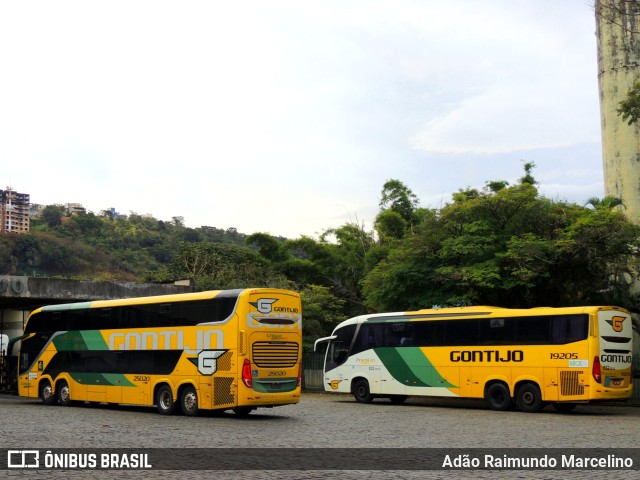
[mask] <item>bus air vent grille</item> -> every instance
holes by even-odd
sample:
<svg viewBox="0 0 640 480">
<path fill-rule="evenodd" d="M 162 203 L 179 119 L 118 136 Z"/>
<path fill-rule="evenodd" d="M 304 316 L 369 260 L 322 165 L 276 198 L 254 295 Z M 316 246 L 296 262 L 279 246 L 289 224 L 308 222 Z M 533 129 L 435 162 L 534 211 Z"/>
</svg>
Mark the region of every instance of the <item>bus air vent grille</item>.
<svg viewBox="0 0 640 480">
<path fill-rule="evenodd" d="M 584 373 L 581 371 L 561 371 L 560 373 L 561 395 L 565 396 L 580 395 L 584 395 L 584 385 L 581 385 L 579 381 L 579 376 Z"/>
<path fill-rule="evenodd" d="M 226 351 L 222 356 L 218 358 L 217 363 L 217 371 L 230 371 L 232 367 L 232 363 L 231 361 L 233 353 L 232 351 Z"/>
<path fill-rule="evenodd" d="M 214 405 L 226 405 L 235 403 L 234 393 L 232 389 L 232 386 L 234 379 L 233 377 L 214 377 Z"/>
<path fill-rule="evenodd" d="M 265 368 L 285 368 L 295 366 L 298 360 L 299 345 L 294 342 L 255 342 L 252 346 L 252 353 L 253 361 L 258 367 Z"/>
<path fill-rule="evenodd" d="M 244 330 L 240 330 L 239 335 L 239 355 L 246 355 L 246 335 Z"/>
</svg>

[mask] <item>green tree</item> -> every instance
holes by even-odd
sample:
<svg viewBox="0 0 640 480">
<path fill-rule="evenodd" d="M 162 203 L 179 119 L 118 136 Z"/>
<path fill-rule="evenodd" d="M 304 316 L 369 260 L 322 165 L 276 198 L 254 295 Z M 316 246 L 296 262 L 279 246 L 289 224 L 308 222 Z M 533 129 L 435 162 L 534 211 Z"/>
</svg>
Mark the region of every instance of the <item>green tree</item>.
<svg viewBox="0 0 640 480">
<path fill-rule="evenodd" d="M 618 203 L 612 199 L 597 203 L 595 209 L 547 199 L 539 195 L 530 169 L 525 166 L 525 177 L 517 185 L 507 186 L 501 182 L 487 182 L 499 188 L 487 188 L 482 192 L 473 189 L 461 190 L 454 196 L 454 200 L 431 218 L 427 217 L 413 233 L 393 243 L 387 256 L 366 274 L 361 283 L 365 302 L 370 308 L 381 310 L 400 310 L 429 307 L 433 305 L 489 304 L 510 307 L 526 307 L 540 305 L 618 304 L 634 310 L 638 303 L 628 286 L 634 283 L 638 270 L 634 259 L 639 247 L 640 227 L 628 221 L 614 208 Z"/>
<path fill-rule="evenodd" d="M 42 218 L 44 220 L 50 229 L 62 223 L 62 218 L 65 213 L 65 208 L 61 205 L 48 205 L 43 209 L 42 214 Z"/>
<path fill-rule="evenodd" d="M 586 204 L 591 206 L 597 209 L 599 208 L 612 209 L 618 207 L 624 207 L 624 203 L 620 198 L 612 196 L 607 196 L 601 199 L 597 197 L 592 197 L 587 200 Z"/>
<path fill-rule="evenodd" d="M 381 197 L 379 204 L 381 211 L 391 210 L 398 213 L 405 221 L 411 224 L 414 219 L 414 214 L 419 202 L 417 196 L 405 185 L 400 181 L 396 179 L 389 179 L 383 186 Z"/>
<path fill-rule="evenodd" d="M 289 287 L 287 279 L 272 270 L 264 260 L 259 257 L 257 253 L 247 248 L 233 245 L 210 243 L 195 243 L 181 242 L 169 266 L 155 274 L 155 279 L 163 279 L 194 278 L 199 290 L 259 287 Z"/>
<path fill-rule="evenodd" d="M 393 210 L 384 210 L 377 215 L 374 226 L 382 242 L 393 241 L 391 240 L 403 238 L 409 226 L 409 222 L 398 212 Z"/>
<path fill-rule="evenodd" d="M 344 300 L 332 294 L 328 287 L 313 285 L 308 285 L 300 292 L 303 310 L 303 347 L 305 351 L 309 352 L 313 350 L 313 345 L 316 339 L 330 335 L 332 330 L 337 324 L 346 319 L 343 311 L 345 303 Z"/>
<path fill-rule="evenodd" d="M 289 255 L 283 242 L 268 234 L 264 233 L 254 233 L 246 238 L 245 242 L 247 246 L 253 247 L 257 249 L 261 256 L 273 262 L 280 262 L 285 260 Z"/>
<path fill-rule="evenodd" d="M 621 116 L 624 121 L 627 121 L 628 125 L 636 124 L 640 116 L 640 81 L 637 81 L 632 87 L 624 100 L 620 102 L 617 111 L 618 115 Z"/>
</svg>

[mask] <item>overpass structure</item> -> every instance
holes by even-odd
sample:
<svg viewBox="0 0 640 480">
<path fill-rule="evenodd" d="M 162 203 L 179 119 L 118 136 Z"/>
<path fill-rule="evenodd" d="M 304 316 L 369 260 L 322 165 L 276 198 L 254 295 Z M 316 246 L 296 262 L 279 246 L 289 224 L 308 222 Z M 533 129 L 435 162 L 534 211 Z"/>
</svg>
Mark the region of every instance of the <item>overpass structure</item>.
<svg viewBox="0 0 640 480">
<path fill-rule="evenodd" d="M 4 335 L 13 338 L 22 334 L 28 316 L 31 311 L 43 305 L 78 302 L 171 294 L 192 292 L 194 288 L 189 281 L 165 284 L 104 281 L 92 281 L 20 276 L 0 276 L 0 339 Z"/>
</svg>

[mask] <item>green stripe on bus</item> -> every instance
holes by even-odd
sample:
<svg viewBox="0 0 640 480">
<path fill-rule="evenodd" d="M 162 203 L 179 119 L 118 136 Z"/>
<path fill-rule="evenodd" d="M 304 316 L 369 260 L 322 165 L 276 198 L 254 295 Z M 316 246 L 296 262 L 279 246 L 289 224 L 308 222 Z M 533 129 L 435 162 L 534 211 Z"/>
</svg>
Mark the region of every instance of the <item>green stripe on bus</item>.
<svg viewBox="0 0 640 480">
<path fill-rule="evenodd" d="M 108 347 L 99 331 L 73 331 L 58 335 L 52 340 L 57 351 L 70 351 L 103 350 L 108 350 Z"/>
<path fill-rule="evenodd" d="M 120 374 L 98 373 L 88 373 L 68 372 L 75 381 L 84 385 L 116 386 L 136 386 L 127 379 L 124 375 Z"/>
<path fill-rule="evenodd" d="M 448 382 L 443 378 L 422 351 L 419 347 L 404 347 L 400 348 L 390 347 L 382 347 L 374 350 L 394 379 L 406 386 L 423 387 L 434 387 L 455 388 L 455 385 Z"/>
<path fill-rule="evenodd" d="M 87 350 L 109 350 L 108 346 L 99 330 L 84 330 L 80 332 L 84 339 L 87 346 Z"/>
<path fill-rule="evenodd" d="M 253 390 L 260 393 L 285 393 L 293 391 L 297 388 L 297 377 L 293 378 L 282 378 L 275 382 L 271 379 L 265 378 L 253 378 Z"/>
</svg>

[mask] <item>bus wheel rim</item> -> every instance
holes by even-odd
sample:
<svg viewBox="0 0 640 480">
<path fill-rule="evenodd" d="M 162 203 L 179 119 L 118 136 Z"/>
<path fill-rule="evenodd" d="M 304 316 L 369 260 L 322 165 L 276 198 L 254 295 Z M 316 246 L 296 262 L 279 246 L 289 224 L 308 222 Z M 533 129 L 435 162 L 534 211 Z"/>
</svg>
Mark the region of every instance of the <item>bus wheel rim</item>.
<svg viewBox="0 0 640 480">
<path fill-rule="evenodd" d="M 65 402 L 69 400 L 69 387 L 65 385 L 65 386 L 62 387 L 60 393 L 60 400 L 63 402 Z"/>
<path fill-rule="evenodd" d="M 50 385 L 46 385 L 43 389 L 43 398 L 46 400 L 50 400 L 52 397 L 52 389 Z"/>
<path fill-rule="evenodd" d="M 197 400 L 196 401 L 196 396 L 194 392 L 189 392 L 185 395 L 184 400 L 184 404 L 185 408 L 189 411 L 193 411 L 195 409 Z"/>
<path fill-rule="evenodd" d="M 160 402 L 162 406 L 162 408 L 166 409 L 170 407 L 171 403 L 170 393 L 168 392 L 163 392 L 160 397 Z"/>
</svg>

